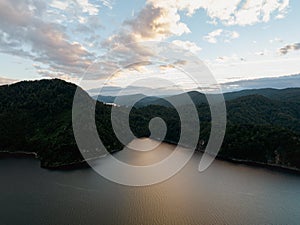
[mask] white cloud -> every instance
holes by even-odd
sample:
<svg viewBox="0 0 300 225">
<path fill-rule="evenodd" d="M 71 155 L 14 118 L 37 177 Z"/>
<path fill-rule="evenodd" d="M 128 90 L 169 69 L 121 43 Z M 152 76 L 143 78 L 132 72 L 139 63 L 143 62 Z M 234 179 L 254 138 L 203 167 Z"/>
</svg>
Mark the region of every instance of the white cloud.
<svg viewBox="0 0 300 225">
<path fill-rule="evenodd" d="M 240 36 L 238 32 L 234 31 L 232 32 L 231 33 L 231 37 L 229 38 L 234 39 L 239 38 L 239 36 Z"/>
<path fill-rule="evenodd" d="M 255 55 L 260 56 L 265 56 L 266 55 L 265 51 L 259 51 L 261 52 L 256 52 Z"/>
<path fill-rule="evenodd" d="M 157 8 L 161 8 L 179 11 L 185 11 L 188 16 L 190 16 L 194 14 L 196 10 L 200 8 L 201 7 L 201 3 L 200 1 L 186 0 L 163 0 L 165 1 L 157 0 L 148 0 L 147 3 L 152 5 Z"/>
<path fill-rule="evenodd" d="M 220 41 L 228 43 L 232 41 L 231 40 L 238 38 L 240 36 L 238 32 L 234 31 L 230 31 L 221 29 L 217 29 L 217 30 L 211 32 L 207 35 L 203 37 L 204 40 L 210 43 L 218 43 L 216 42 Z"/>
<path fill-rule="evenodd" d="M 113 8 L 113 6 L 114 2 L 110 0 L 101 0 L 102 4 L 107 7 L 111 9 Z"/>
<path fill-rule="evenodd" d="M 54 8 L 62 10 L 66 10 L 68 9 L 74 12 L 76 11 L 80 11 L 84 13 L 86 13 L 91 16 L 94 15 L 98 15 L 99 11 L 99 9 L 102 5 L 112 9 L 113 2 L 109 0 L 100 0 L 94 1 L 92 4 L 90 0 L 52 0 L 49 5 Z"/>
<path fill-rule="evenodd" d="M 276 43 L 281 43 L 284 41 L 280 38 L 277 37 L 268 41 L 272 44 L 278 42 Z"/>
<path fill-rule="evenodd" d="M 230 65 L 228 64 L 239 63 L 245 61 L 245 58 L 241 57 L 240 58 L 237 54 L 233 54 L 230 56 L 220 56 L 215 59 L 215 62 L 223 64 L 227 64 Z"/>
<path fill-rule="evenodd" d="M 284 18 L 288 8 L 289 4 L 289 0 L 232 0 L 228 1 L 220 0 L 206 0 L 201 2 L 200 7 L 206 10 L 207 14 L 214 22 L 219 21 L 226 25 L 252 25 L 256 23 L 263 22 L 268 22 L 271 18 L 272 15 L 278 18 Z"/>
<path fill-rule="evenodd" d="M 98 5 L 95 5 L 89 2 L 89 0 L 78 0 L 76 1 L 82 9 L 82 11 L 89 14 L 90 15 L 97 15 L 99 11 L 98 7 L 96 6 Z"/>
<path fill-rule="evenodd" d="M 208 34 L 208 35 L 203 37 L 203 39 L 209 42 L 210 43 L 217 43 L 217 37 L 221 35 L 223 31 L 222 29 L 218 29 L 218 30 L 213 31 Z"/>
<path fill-rule="evenodd" d="M 195 53 L 196 53 L 202 50 L 196 43 L 188 41 L 176 40 L 175 39 L 172 43 L 182 48 L 192 52 Z"/>
<path fill-rule="evenodd" d="M 63 10 L 67 9 L 67 8 L 69 5 L 68 1 L 53 0 L 51 4 L 50 2 L 50 6 L 58 9 Z"/>
</svg>

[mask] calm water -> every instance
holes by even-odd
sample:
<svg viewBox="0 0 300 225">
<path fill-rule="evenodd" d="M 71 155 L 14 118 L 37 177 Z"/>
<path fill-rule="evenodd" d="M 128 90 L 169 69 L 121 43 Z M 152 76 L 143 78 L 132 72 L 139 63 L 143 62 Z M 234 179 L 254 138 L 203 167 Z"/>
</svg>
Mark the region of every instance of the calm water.
<svg viewBox="0 0 300 225">
<path fill-rule="evenodd" d="M 215 161 L 211 167 L 203 173 L 199 173 L 197 169 L 201 154 L 196 154 L 185 168 L 174 177 L 162 183 L 147 187 L 127 187 L 110 182 L 101 177 L 91 169 L 86 169 L 71 171 L 50 171 L 40 168 L 37 160 L 29 158 L 0 158 L 0 224 L 9 225 L 138 225 L 147 224 L 152 225 L 227 224 L 300 224 L 300 176 L 272 171 L 266 169 L 256 168 L 219 161 Z M 118 153 L 117 157 L 135 164 L 149 164 L 169 155 L 173 147 L 167 144 L 163 144 L 155 151 L 131 154 L 129 150 Z M 147 140 L 141 140 L 141 144 L 147 144 Z"/>
</svg>

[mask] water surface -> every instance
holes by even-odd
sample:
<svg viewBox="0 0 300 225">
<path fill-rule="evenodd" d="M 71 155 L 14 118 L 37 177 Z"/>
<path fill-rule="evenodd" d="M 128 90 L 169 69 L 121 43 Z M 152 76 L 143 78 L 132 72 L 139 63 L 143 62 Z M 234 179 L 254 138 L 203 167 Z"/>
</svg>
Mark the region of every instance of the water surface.
<svg viewBox="0 0 300 225">
<path fill-rule="evenodd" d="M 62 224 L 75 225 L 161 225 L 238 224 L 299 224 L 300 218 L 300 176 L 286 173 L 272 171 L 268 169 L 258 168 L 216 160 L 210 168 L 201 174 L 197 170 L 201 155 L 196 153 L 188 164 L 177 175 L 162 183 L 146 187 L 127 187 L 113 183 L 101 177 L 91 169 L 85 169 L 70 171 L 51 171 L 39 168 L 39 160 L 28 158 L 0 158 L 0 224 L 11 225 L 58 225 Z M 126 151 L 118 153 L 116 157 L 132 164 L 143 165 L 155 162 L 172 153 L 173 145 L 163 144 L 155 150 L 147 152 L 134 152 Z M 147 144 L 147 139 L 143 139 L 140 144 Z"/>
</svg>

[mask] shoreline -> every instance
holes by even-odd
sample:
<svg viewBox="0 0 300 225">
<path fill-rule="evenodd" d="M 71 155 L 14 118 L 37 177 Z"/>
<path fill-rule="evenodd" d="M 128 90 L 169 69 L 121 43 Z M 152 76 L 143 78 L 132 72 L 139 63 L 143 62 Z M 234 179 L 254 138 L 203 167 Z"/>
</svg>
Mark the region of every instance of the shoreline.
<svg viewBox="0 0 300 225">
<path fill-rule="evenodd" d="M 0 151 L 0 157 L 3 156 L 9 156 L 22 157 L 26 157 L 31 156 L 37 159 L 38 159 L 38 157 L 37 153 L 33 152 L 19 151 L 12 152 L 8 151 Z"/>
<path fill-rule="evenodd" d="M 262 168 L 274 171 L 285 172 L 300 175 L 300 169 L 292 167 L 290 167 L 282 165 L 275 164 L 271 164 L 260 162 L 255 161 L 238 159 L 232 158 L 223 157 L 221 156 L 217 156 L 216 159 L 236 164 L 245 165 L 258 168 Z"/>
<path fill-rule="evenodd" d="M 249 160 L 238 159 L 234 158 L 230 158 L 222 156 L 216 156 L 216 159 L 219 160 L 231 163 L 250 166 L 252 167 L 268 169 L 274 171 L 285 172 L 300 175 L 300 169 L 276 164 L 271 164 L 260 162 Z M 92 158 L 85 160 L 83 160 L 66 164 L 56 165 L 48 165 L 50 166 L 44 165 L 40 160 L 40 167 L 44 169 L 53 170 L 71 170 L 91 168 L 89 161 L 97 160 L 98 159 L 103 158 L 107 155 L 100 157 Z M 4 156 L 5 157 L 17 157 L 15 158 L 24 157 L 32 157 L 39 160 L 38 154 L 34 152 L 18 151 L 13 152 L 5 151 L 0 151 L 0 157 Z M 162 140 L 151 139 L 155 141 L 160 141 L 163 143 L 174 145 L 177 145 L 173 142 L 168 140 L 161 141 Z M 195 153 L 199 153 L 203 154 L 205 150 L 195 150 L 194 154 Z M 110 154 L 114 154 L 122 150 L 118 150 L 110 152 Z M 190 148 L 187 146 L 180 146 L 186 148 Z"/>
<path fill-rule="evenodd" d="M 90 164 L 89 166 L 89 161 L 91 161 L 99 159 L 106 157 L 106 155 L 100 156 L 101 157 L 90 158 L 86 160 L 76 161 L 71 163 L 55 165 L 56 164 L 50 165 L 48 165 L 42 162 L 39 158 L 37 153 L 33 152 L 19 151 L 12 152 L 5 150 L 7 151 L 0 151 L 0 160 L 2 156 L 3 157 L 7 157 L 22 158 L 26 158 L 30 157 L 38 160 L 40 164 L 40 168 L 46 169 L 49 170 L 71 170 L 82 169 L 91 168 Z M 113 151 L 109 154 L 114 154 L 120 151 L 121 150 L 116 150 L 114 151 Z"/>
<path fill-rule="evenodd" d="M 286 172 L 300 175 L 300 170 L 299 168 L 291 167 L 286 166 L 277 164 L 271 164 L 260 162 L 249 160 L 247 160 L 232 158 L 216 155 L 216 159 L 231 163 L 245 165 L 253 167 L 269 169 L 270 170 L 282 172 Z M 159 140 L 153 138 L 151 139 L 157 141 L 161 141 L 161 142 L 173 145 L 177 145 L 178 144 L 173 141 L 167 140 Z M 195 150 L 195 153 L 198 152 L 202 154 L 204 154 L 204 150 L 200 149 L 202 150 Z M 189 146 L 181 145 L 179 146 L 186 148 L 190 148 Z"/>
</svg>

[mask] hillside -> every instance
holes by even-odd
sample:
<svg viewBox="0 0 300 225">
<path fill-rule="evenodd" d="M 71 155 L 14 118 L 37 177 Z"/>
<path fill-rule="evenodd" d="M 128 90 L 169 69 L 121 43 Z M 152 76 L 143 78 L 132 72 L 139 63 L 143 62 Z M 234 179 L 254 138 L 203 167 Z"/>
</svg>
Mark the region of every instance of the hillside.
<svg viewBox="0 0 300 225">
<path fill-rule="evenodd" d="M 272 100 L 279 101 L 298 102 L 299 104 L 300 100 L 300 88 L 291 88 L 281 89 L 266 88 L 262 89 L 257 89 L 245 90 L 234 92 L 225 93 L 223 97 L 227 100 L 232 100 L 241 97 L 252 95 L 259 95 L 263 96 Z"/>
<path fill-rule="evenodd" d="M 73 84 L 56 79 L 54 80 L 28 81 L 0 87 L 0 152 L 21 152 L 36 153 L 43 167 L 52 168 L 59 168 L 83 163 L 83 158 L 79 151 L 73 134 L 72 121 L 72 107 L 74 94 L 77 87 Z M 275 97 L 266 97 L 266 90 L 264 95 L 255 94 L 237 97 L 226 101 L 228 122 L 225 138 L 219 156 L 226 159 L 248 161 L 285 167 L 292 169 L 300 169 L 300 103 L 295 96 L 298 89 L 292 89 L 283 91 Z M 176 143 L 180 136 L 180 122 L 178 114 L 174 108 L 151 104 L 146 106 L 133 108 L 130 113 L 130 125 L 133 132 L 137 137 L 146 137 L 150 135 L 148 126 L 151 119 L 155 117 L 162 117 L 167 124 L 168 130 L 164 141 Z M 85 101 L 89 104 L 96 104 L 96 110 L 95 115 L 97 130 L 106 148 L 111 152 L 121 150 L 123 146 L 116 137 L 112 129 L 111 120 L 111 111 L 112 107 L 95 101 L 82 91 Z M 201 134 L 198 139 L 207 143 L 210 132 L 210 110 L 201 93 L 195 92 L 190 93 L 196 103 L 201 123 Z M 92 147 L 89 151 L 90 159 L 106 153 L 102 151 L 96 153 Z M 82 125 L 85 132 L 89 132 L 90 126 Z M 126 108 L 118 107 L 119 113 L 123 113 Z M 197 147 L 202 151 L 206 145 Z M 184 105 L 181 106 L 188 110 L 188 106 Z M 127 142 L 132 141 L 128 138 Z"/>
<path fill-rule="evenodd" d="M 260 95 L 251 95 L 242 97 L 226 102 L 227 110 L 227 128 L 223 144 L 218 156 L 225 159 L 237 161 L 244 161 L 289 168 L 294 169 L 300 169 L 300 103 L 292 102 L 283 102 L 272 100 Z M 134 113 L 143 116 L 144 120 L 143 124 L 150 120 L 151 116 L 162 116 L 167 123 L 170 124 L 165 141 L 173 143 L 178 141 L 180 125 L 176 110 L 171 107 L 165 107 L 157 105 L 150 105 L 150 106 L 135 109 Z M 202 103 L 197 106 L 201 123 L 201 127 L 200 140 L 207 144 L 210 132 L 210 112 L 208 104 Z M 146 132 L 147 128 L 145 124 L 144 129 L 139 128 L 136 134 L 140 134 L 144 131 L 144 136 L 148 136 Z M 199 150 L 204 150 L 205 146 L 199 146 Z"/>
<path fill-rule="evenodd" d="M 0 139 L 0 151 L 5 152 L 30 152 L 36 153 L 43 167 L 61 167 L 67 165 L 80 163 L 83 159 L 77 147 L 75 139 L 73 135 L 72 120 L 72 107 L 74 94 L 77 87 L 73 84 L 56 79 L 54 80 L 26 81 L 10 85 L 0 86 L 0 128 L 1 132 Z M 97 114 L 101 115 L 97 121 L 98 132 L 103 135 L 107 145 L 109 142 L 108 150 L 120 150 L 123 146 L 118 142 L 114 136 L 111 126 L 107 125 L 103 126 L 110 117 L 110 107 L 97 102 Z M 87 94 L 86 96 L 87 101 L 93 101 Z"/>
</svg>

